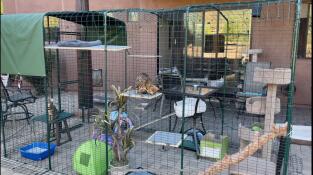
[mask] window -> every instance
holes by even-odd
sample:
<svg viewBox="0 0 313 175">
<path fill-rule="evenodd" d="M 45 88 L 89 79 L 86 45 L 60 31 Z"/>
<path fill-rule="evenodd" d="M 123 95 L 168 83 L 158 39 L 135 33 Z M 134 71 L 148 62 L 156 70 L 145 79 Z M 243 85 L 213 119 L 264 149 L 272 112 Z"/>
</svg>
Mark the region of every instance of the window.
<svg viewBox="0 0 313 175">
<path fill-rule="evenodd" d="M 137 12 L 129 12 L 128 15 L 128 22 L 138 22 L 139 20 L 139 13 Z"/>
<path fill-rule="evenodd" d="M 45 37 L 47 40 L 48 41 L 52 42 L 56 42 L 60 40 L 59 31 L 60 33 L 59 28 L 59 19 L 54 17 L 45 17 L 44 19 L 45 35 L 46 33 Z"/>
<path fill-rule="evenodd" d="M 312 38 L 311 40 L 312 34 L 312 15 L 311 17 L 312 4 L 302 4 L 301 16 L 300 23 L 299 33 L 298 48 L 298 58 L 311 58 L 312 50 Z"/>
<path fill-rule="evenodd" d="M 204 52 L 207 53 L 215 53 L 217 52 L 222 53 L 224 52 L 225 40 L 225 36 L 222 34 L 216 35 L 218 34 L 214 34 L 210 35 L 205 35 L 205 45 Z"/>
<path fill-rule="evenodd" d="M 102 69 L 93 69 L 92 72 L 92 83 L 94 87 L 102 87 L 103 85 L 102 73 Z"/>
<path fill-rule="evenodd" d="M 173 29 L 172 24 L 169 24 L 168 27 L 168 40 L 169 38 L 168 43 L 168 48 L 170 49 L 172 45 L 172 36 L 173 38 L 172 34 L 173 36 L 172 31 Z"/>
<path fill-rule="evenodd" d="M 250 36 L 252 17 L 252 9 L 242 9 L 240 10 L 225 10 L 221 11 L 226 18 L 227 18 L 229 22 L 228 31 L 227 28 L 227 23 L 221 14 L 215 11 L 207 11 L 203 14 L 204 13 L 194 12 L 190 13 L 189 20 L 190 20 L 188 28 L 189 35 L 188 38 L 188 48 L 187 53 L 189 57 L 197 59 L 203 56 L 205 59 L 210 58 L 222 58 L 226 57 L 229 59 L 239 59 L 242 57 L 242 53 L 245 53 L 250 47 Z M 254 16 L 258 16 L 255 13 Z M 204 36 L 202 37 L 202 31 Z"/>
<path fill-rule="evenodd" d="M 2 0 L 0 1 L 1 4 L 0 5 L 1 6 L 0 9 L 1 7 L 0 14 L 3 14 L 4 9 L 3 11 L 4 7 L 3 6 L 3 1 Z"/>
</svg>

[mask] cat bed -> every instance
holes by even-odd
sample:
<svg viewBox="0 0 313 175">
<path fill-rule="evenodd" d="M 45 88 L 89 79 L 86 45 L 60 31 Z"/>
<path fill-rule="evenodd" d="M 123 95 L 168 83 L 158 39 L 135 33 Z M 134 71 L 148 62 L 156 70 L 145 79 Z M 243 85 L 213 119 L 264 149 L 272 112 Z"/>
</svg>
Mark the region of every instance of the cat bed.
<svg viewBox="0 0 313 175">
<path fill-rule="evenodd" d="M 88 47 L 102 45 L 102 42 L 99 40 L 93 41 L 89 41 L 73 40 L 69 40 L 65 41 L 59 41 L 57 44 L 57 46 L 68 47 Z"/>
<path fill-rule="evenodd" d="M 73 169 L 78 173 L 82 175 L 105 175 L 106 169 L 106 144 L 102 142 L 94 140 L 89 140 L 78 147 L 73 157 Z M 112 159 L 113 153 L 110 146 L 108 146 L 108 160 L 111 161 Z"/>
</svg>

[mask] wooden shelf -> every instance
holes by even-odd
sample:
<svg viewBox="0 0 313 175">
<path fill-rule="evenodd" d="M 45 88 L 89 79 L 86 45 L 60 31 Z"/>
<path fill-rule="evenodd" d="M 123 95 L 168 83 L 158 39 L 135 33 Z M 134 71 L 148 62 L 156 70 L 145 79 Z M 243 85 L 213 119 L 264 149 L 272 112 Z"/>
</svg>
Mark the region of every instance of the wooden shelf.
<svg viewBox="0 0 313 175">
<path fill-rule="evenodd" d="M 279 68 L 271 69 L 255 68 L 254 77 L 253 76 L 253 81 L 258 82 L 260 82 L 268 84 L 273 84 L 280 85 L 289 84 L 291 80 L 291 69 L 289 68 Z"/>
<path fill-rule="evenodd" d="M 246 112 L 248 113 L 261 115 L 265 115 L 266 113 L 266 108 L 267 104 L 266 103 L 266 97 L 251 97 L 246 99 Z M 278 98 L 276 98 L 276 101 L 274 114 L 278 114 L 280 111 L 280 99 Z"/>
</svg>

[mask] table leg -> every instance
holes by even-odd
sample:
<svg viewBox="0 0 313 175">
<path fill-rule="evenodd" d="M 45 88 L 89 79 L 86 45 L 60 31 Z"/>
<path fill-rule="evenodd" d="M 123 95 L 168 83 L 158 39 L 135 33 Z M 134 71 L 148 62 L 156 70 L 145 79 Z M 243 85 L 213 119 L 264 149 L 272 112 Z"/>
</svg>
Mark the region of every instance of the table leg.
<svg viewBox="0 0 313 175">
<path fill-rule="evenodd" d="M 66 132 L 68 137 L 68 141 L 71 141 L 72 140 L 70 132 L 68 125 L 67 120 L 65 120 L 63 121 Z"/>
<path fill-rule="evenodd" d="M 193 139 L 195 146 L 196 154 L 198 159 L 198 155 L 200 154 L 199 148 L 198 141 L 196 133 L 196 121 L 197 120 L 193 119 Z"/>
<path fill-rule="evenodd" d="M 160 119 L 162 117 L 163 107 L 165 99 L 165 95 L 163 93 L 160 106 L 160 114 L 159 112 Z"/>
<path fill-rule="evenodd" d="M 55 123 L 56 126 L 55 127 L 56 141 L 58 147 L 60 145 L 61 133 L 62 128 L 60 128 L 60 124 L 57 120 Z"/>
<path fill-rule="evenodd" d="M 216 98 L 219 102 L 221 111 L 221 135 L 223 135 L 224 125 L 224 109 L 223 100 L 219 99 L 221 98 L 216 97 Z"/>
<path fill-rule="evenodd" d="M 170 115 L 169 120 L 169 126 L 168 131 L 171 132 L 171 123 L 172 119 Z"/>
<path fill-rule="evenodd" d="M 211 97 L 208 98 L 208 103 L 211 107 L 213 111 L 214 116 L 215 120 L 217 117 L 216 116 L 216 112 L 214 107 L 212 103 L 211 102 Z"/>
</svg>

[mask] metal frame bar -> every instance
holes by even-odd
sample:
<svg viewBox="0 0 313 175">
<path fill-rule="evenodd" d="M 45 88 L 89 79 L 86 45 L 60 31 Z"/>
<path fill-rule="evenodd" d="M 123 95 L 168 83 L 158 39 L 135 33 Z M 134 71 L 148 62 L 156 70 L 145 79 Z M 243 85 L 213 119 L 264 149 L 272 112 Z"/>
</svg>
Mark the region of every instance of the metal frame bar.
<svg viewBox="0 0 313 175">
<path fill-rule="evenodd" d="M 104 12 L 104 36 L 105 34 L 104 41 L 104 67 L 104 81 L 105 99 L 105 104 L 104 109 L 105 107 L 105 114 L 103 115 L 108 115 L 108 96 L 107 92 L 108 88 L 107 86 L 108 72 L 108 66 L 107 41 L 107 13 L 109 12 Z M 105 147 L 106 153 L 105 157 L 106 163 L 106 174 L 108 174 L 109 166 L 108 149 L 109 151 L 108 144 L 108 136 L 107 138 L 108 132 L 108 127 L 106 124 L 105 131 L 106 136 L 105 139 L 105 143 L 106 143 Z"/>
<path fill-rule="evenodd" d="M 188 31 L 189 17 L 190 7 L 187 7 L 185 10 L 185 24 L 184 45 L 185 49 L 184 58 L 184 71 L 182 77 L 182 79 L 183 95 L 182 119 L 182 123 L 181 130 L 184 131 L 185 119 L 185 101 L 186 95 L 185 96 L 186 89 L 186 85 L 185 87 L 186 82 L 186 78 L 187 70 L 186 72 L 187 62 L 187 56 L 188 52 L 187 48 L 188 42 Z M 183 175 L 184 163 L 184 149 L 185 148 L 181 147 L 181 159 L 180 166 L 181 168 L 180 175 Z M 184 137 L 184 133 L 181 134 L 181 140 L 183 144 Z"/>
<path fill-rule="evenodd" d="M 49 122 L 47 122 L 46 125 L 47 131 L 47 135 L 46 137 L 48 145 L 48 169 L 51 170 L 52 170 L 52 163 L 51 159 L 50 144 L 51 140 L 50 139 L 50 130 L 51 130 Z M 46 121 L 50 120 L 49 119 L 48 112 L 48 80 L 47 69 L 46 71 L 46 76 L 44 78 L 44 88 L 45 96 L 46 116 Z M 44 19 L 42 24 L 43 28 L 43 39 L 45 45 L 46 37 L 45 39 L 45 34 Z M 45 48 L 42 49 L 44 49 L 45 65 L 47 65 L 47 60 Z M 49 26 L 49 19 L 47 22 Z"/>
<path fill-rule="evenodd" d="M 291 64 L 291 82 L 289 86 L 289 91 L 287 109 L 287 117 L 286 119 L 288 123 L 288 133 L 292 132 L 291 131 L 292 114 L 293 108 L 293 102 L 294 90 L 295 77 L 296 69 L 297 53 L 298 49 L 299 29 L 300 25 L 301 9 L 301 5 L 302 1 L 300 0 L 296 0 L 296 4 L 295 15 L 293 33 L 292 45 Z M 290 135 L 288 134 L 285 139 L 285 145 L 286 143 L 285 150 L 283 166 L 283 175 L 287 175 L 288 171 L 288 165 L 289 155 L 291 140 Z"/>
</svg>

